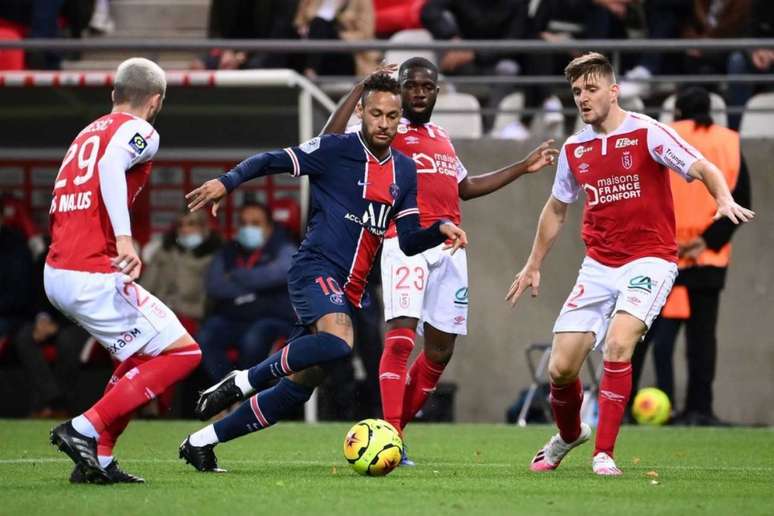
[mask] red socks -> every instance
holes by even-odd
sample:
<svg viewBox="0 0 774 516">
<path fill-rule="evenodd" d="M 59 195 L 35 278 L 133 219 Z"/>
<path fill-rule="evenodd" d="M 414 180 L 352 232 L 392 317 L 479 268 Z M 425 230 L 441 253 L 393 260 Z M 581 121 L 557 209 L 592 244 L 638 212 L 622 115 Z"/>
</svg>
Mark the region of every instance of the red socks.
<svg viewBox="0 0 774 516">
<path fill-rule="evenodd" d="M 565 385 L 560 385 L 550 384 L 550 402 L 553 415 L 561 437 L 566 443 L 570 443 L 578 439 L 580 435 L 581 429 L 580 409 L 582 404 L 583 396 L 582 384 L 579 377 L 575 381 Z"/>
<path fill-rule="evenodd" d="M 133 359 L 131 364 L 121 365 L 115 373 L 126 371 L 113 386 L 109 386 L 102 398 L 84 414 L 100 434 L 107 430 L 116 437 L 125 427 L 133 411 L 162 393 L 169 387 L 186 377 L 197 367 L 201 359 L 201 352 L 198 345 L 194 343 L 187 346 L 176 348 L 167 353 L 144 360 L 143 358 Z"/>
<path fill-rule="evenodd" d="M 632 386 L 632 371 L 631 362 L 618 362 L 604 361 L 604 369 L 600 385 L 599 400 L 599 416 L 594 455 L 603 451 L 612 457 L 616 439 L 621 425 L 624 413 L 630 394 Z"/>
<path fill-rule="evenodd" d="M 407 362 L 413 349 L 416 335 L 415 331 L 409 328 L 399 328 L 388 331 L 385 336 L 384 348 L 379 367 L 379 379 L 383 414 L 383 418 L 397 429 L 402 431 L 401 416 L 403 409 L 406 386 Z"/>
<path fill-rule="evenodd" d="M 401 431 L 406 424 L 411 421 L 423 406 L 427 399 L 430 393 L 434 391 L 446 365 L 432 362 L 427 357 L 423 351 L 417 358 L 410 369 L 407 381 L 403 402 L 402 418 L 400 424 Z"/>
</svg>

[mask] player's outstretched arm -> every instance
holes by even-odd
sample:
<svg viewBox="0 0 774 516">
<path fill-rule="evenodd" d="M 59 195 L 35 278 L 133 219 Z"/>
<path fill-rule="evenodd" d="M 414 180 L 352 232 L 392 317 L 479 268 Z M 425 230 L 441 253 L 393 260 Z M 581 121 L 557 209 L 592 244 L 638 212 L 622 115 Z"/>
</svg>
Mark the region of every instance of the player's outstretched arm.
<svg viewBox="0 0 774 516">
<path fill-rule="evenodd" d="M 727 217 L 735 224 L 742 222 L 747 222 L 753 219 L 755 215 L 753 211 L 743 207 L 735 201 L 729 189 L 722 172 L 713 164 L 705 159 L 700 159 L 691 166 L 688 172 L 690 176 L 701 180 L 715 200 L 718 208 L 714 218 L 716 220 L 723 217 Z"/>
<path fill-rule="evenodd" d="M 554 197 L 550 196 L 541 213 L 532 249 L 526 264 L 516 276 L 506 296 L 505 300 L 514 306 L 526 289 L 532 287 L 532 297 L 539 296 L 540 277 L 540 270 L 542 263 L 552 246 L 566 218 L 567 205 Z"/>
<path fill-rule="evenodd" d="M 296 170 L 298 166 L 294 164 L 290 155 L 291 151 L 277 150 L 257 154 L 245 159 L 228 172 L 217 178 L 206 182 L 186 195 L 189 210 L 193 212 L 212 202 L 212 215 L 215 216 L 221 200 L 229 193 L 241 184 L 251 179 L 268 175 Z"/>
<path fill-rule="evenodd" d="M 467 175 L 459 184 L 459 195 L 461 199 L 468 200 L 491 193 L 509 184 L 524 174 L 537 172 L 543 168 L 554 164 L 560 151 L 550 146 L 555 142 L 551 139 L 545 141 L 522 160 L 497 170 L 471 177 Z"/>
<path fill-rule="evenodd" d="M 350 91 L 341 102 L 331 115 L 319 135 L 330 134 L 342 134 L 346 132 L 347 124 L 353 113 L 363 93 L 364 85 L 367 80 L 372 76 L 381 73 L 392 75 L 397 69 L 397 65 L 393 64 L 381 63 L 376 70 L 354 85 Z"/>
</svg>

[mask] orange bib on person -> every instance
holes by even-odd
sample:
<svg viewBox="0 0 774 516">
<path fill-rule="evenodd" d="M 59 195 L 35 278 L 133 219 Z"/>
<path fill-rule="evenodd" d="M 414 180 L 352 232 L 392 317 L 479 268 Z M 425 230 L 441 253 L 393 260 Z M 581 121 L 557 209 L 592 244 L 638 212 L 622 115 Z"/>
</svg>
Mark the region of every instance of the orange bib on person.
<svg viewBox="0 0 774 516">
<path fill-rule="evenodd" d="M 705 158 L 716 165 L 723 173 L 730 190 L 734 189 L 737 181 L 741 164 L 740 139 L 737 132 L 715 124 L 705 128 L 699 127 L 691 120 L 683 120 L 671 124 L 678 134 L 702 153 Z M 688 183 L 683 180 L 672 180 L 671 185 L 674 202 L 676 225 L 676 236 L 678 244 L 686 244 L 702 234 L 712 224 L 716 209 L 716 203 L 704 185 L 699 180 Z M 731 245 L 727 244 L 718 251 L 706 249 L 696 260 L 681 258 L 678 264 L 679 268 L 702 266 L 727 267 L 730 259 Z"/>
</svg>

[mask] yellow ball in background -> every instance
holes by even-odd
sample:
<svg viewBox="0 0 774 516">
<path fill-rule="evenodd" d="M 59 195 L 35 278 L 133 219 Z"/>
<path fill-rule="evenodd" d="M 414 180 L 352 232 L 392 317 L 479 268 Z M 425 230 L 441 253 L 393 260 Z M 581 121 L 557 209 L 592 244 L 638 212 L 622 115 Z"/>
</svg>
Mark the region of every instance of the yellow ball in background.
<svg viewBox="0 0 774 516">
<path fill-rule="evenodd" d="M 669 420 L 671 412 L 671 403 L 669 398 L 662 390 L 651 387 L 641 389 L 635 397 L 632 408 L 632 414 L 634 418 L 639 424 L 656 426 L 665 424 Z"/>
<path fill-rule="evenodd" d="M 386 421 L 378 419 L 367 419 L 356 423 L 347 433 L 343 445 L 344 456 L 356 472 L 362 475 L 373 476 L 383 476 L 388 474 L 400 464 L 403 447 L 402 440 L 397 430 Z"/>
</svg>

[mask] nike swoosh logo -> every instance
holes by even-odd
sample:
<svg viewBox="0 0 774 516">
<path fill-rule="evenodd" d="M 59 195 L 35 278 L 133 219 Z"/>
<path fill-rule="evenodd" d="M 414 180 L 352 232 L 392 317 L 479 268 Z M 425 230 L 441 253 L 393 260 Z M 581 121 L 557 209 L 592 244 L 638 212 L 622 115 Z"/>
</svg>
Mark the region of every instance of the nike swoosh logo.
<svg viewBox="0 0 774 516">
<path fill-rule="evenodd" d="M 369 184 L 370 184 L 370 182 L 366 182 L 361 180 L 358 180 L 357 185 L 360 186 L 365 186 Z"/>
</svg>

